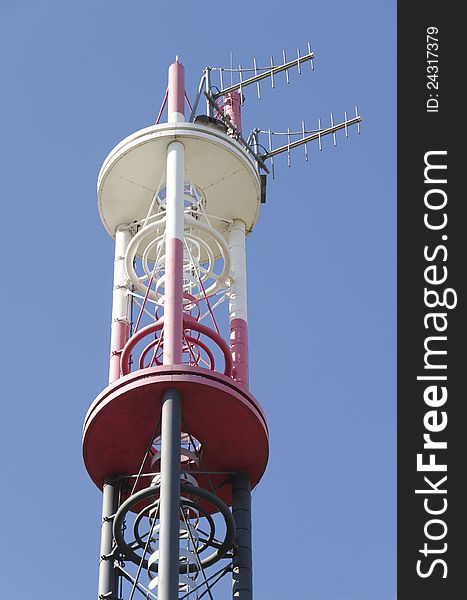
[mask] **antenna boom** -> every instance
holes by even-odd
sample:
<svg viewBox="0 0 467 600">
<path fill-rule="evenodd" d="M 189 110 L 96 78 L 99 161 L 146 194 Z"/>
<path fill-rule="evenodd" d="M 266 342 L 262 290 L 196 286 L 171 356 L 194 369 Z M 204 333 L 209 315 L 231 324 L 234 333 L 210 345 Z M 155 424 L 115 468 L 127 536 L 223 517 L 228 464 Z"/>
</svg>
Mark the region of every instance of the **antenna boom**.
<svg viewBox="0 0 467 600">
<path fill-rule="evenodd" d="M 362 122 L 362 118 L 360 115 L 333 126 L 319 131 L 308 136 L 304 137 L 280 147 L 269 151 L 261 155 L 261 159 L 265 160 L 302 145 L 324 137 L 322 136 L 333 134 L 352 125 L 358 124 Z"/>
<path fill-rule="evenodd" d="M 312 52 L 310 52 L 304 56 L 300 56 L 293 60 L 285 62 L 281 65 L 275 66 L 264 72 L 256 74 L 250 78 L 229 86 L 230 87 L 225 88 L 214 94 L 214 98 L 239 90 L 247 86 L 261 81 L 269 77 L 273 77 L 278 73 L 289 69 L 314 59 L 316 55 Z"/>
</svg>

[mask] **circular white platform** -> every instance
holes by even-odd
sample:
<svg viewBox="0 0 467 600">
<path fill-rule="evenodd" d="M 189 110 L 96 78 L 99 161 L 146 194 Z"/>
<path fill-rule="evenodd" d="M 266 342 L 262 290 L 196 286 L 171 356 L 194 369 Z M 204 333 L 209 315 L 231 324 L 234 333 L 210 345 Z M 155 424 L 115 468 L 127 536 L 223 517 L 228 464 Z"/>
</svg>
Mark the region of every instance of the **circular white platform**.
<svg viewBox="0 0 467 600">
<path fill-rule="evenodd" d="M 165 123 L 146 128 L 136 132 L 125 139 L 112 150 L 104 162 L 98 177 L 98 208 L 104 226 L 113 238 L 119 224 L 128 224 L 145 218 L 161 179 L 165 182 L 166 155 L 167 147 L 173 141 L 181 141 L 185 148 L 185 181 L 196 185 L 204 194 L 206 201 L 205 213 L 219 218 L 211 220 L 212 225 L 225 235 L 228 225 L 224 220 L 240 219 L 245 222 L 247 233 L 252 230 L 259 215 L 260 199 L 260 180 L 254 161 L 235 140 L 212 128 L 192 123 Z"/>
</svg>

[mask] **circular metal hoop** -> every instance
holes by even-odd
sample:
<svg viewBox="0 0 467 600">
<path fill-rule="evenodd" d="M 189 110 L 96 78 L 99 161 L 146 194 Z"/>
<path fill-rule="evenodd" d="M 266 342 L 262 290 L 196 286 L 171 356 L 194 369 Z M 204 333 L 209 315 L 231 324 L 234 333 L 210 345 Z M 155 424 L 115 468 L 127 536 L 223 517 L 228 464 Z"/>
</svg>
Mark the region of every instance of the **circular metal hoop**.
<svg viewBox="0 0 467 600">
<path fill-rule="evenodd" d="M 113 534 L 118 547 L 124 554 L 126 558 L 142 568 L 157 572 L 157 563 L 149 565 L 147 559 L 137 554 L 124 539 L 123 523 L 127 514 L 132 511 L 136 505 L 146 500 L 159 495 L 160 489 L 160 484 L 152 487 L 141 490 L 126 500 L 120 507 L 115 515 L 113 526 Z M 219 498 L 205 489 L 181 482 L 181 493 L 204 500 L 214 505 L 219 512 L 223 516 L 226 528 L 224 539 L 217 549 L 208 556 L 200 560 L 202 567 L 205 568 L 214 564 L 224 557 L 233 546 L 235 534 L 235 525 L 233 517 L 226 504 Z M 180 565 L 180 573 L 187 573 L 186 565 Z M 190 565 L 190 570 L 193 570 L 194 565 Z M 190 501 L 190 504 L 196 504 Z M 204 515 L 205 511 L 201 511 Z"/>
<path fill-rule="evenodd" d="M 225 340 L 217 333 L 188 315 L 183 315 L 183 329 L 195 331 L 205 335 L 218 345 L 223 355 L 225 364 L 224 375 L 232 376 L 233 368 L 233 364 L 231 352 Z M 122 375 L 127 375 L 130 371 L 130 357 L 133 350 L 139 341 L 145 337 L 162 329 L 163 325 L 163 319 L 160 320 L 141 329 L 129 339 L 122 350 L 121 359 L 121 369 Z M 195 343 L 200 343 L 194 337 L 188 336 Z M 143 350 L 143 354 L 150 349 L 148 346 Z M 201 342 L 200 346 L 205 345 Z"/>
<path fill-rule="evenodd" d="M 224 237 L 216 230 L 208 224 L 198 220 L 185 213 L 185 227 L 192 227 L 208 234 L 219 247 L 223 261 L 223 267 L 221 273 L 205 272 L 201 269 L 200 277 L 215 279 L 214 283 L 194 296 L 195 300 L 213 295 L 226 286 L 226 282 L 230 274 L 231 266 L 230 250 Z M 147 290 L 144 280 L 150 278 L 147 265 L 149 252 L 146 248 L 143 252 L 143 262 L 145 266 L 145 275 L 143 279 L 137 274 L 134 265 L 135 258 L 138 254 L 138 246 L 150 236 L 156 234 L 165 224 L 167 217 L 163 216 L 152 223 L 142 228 L 131 240 L 128 246 L 125 258 L 125 268 L 132 283 L 139 292 L 146 294 Z M 206 240 L 200 239 L 200 243 L 205 247 L 210 262 L 214 265 L 214 255 L 210 250 Z M 150 289 L 148 297 L 157 302 L 161 299 L 161 295 L 156 290 Z M 163 237 L 161 233 L 155 243 L 163 243 Z M 194 234 L 186 234 L 191 238 L 195 239 Z M 163 276 L 159 283 L 163 283 Z"/>
</svg>

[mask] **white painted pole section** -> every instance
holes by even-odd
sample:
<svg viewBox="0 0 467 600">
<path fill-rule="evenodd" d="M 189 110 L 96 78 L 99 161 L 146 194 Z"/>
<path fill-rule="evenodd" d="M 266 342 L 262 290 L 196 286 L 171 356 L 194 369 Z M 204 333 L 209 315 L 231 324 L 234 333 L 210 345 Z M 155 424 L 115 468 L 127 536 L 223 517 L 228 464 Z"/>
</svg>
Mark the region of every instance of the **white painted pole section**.
<svg viewBox="0 0 467 600">
<path fill-rule="evenodd" d="M 129 312 L 129 297 L 128 293 L 129 279 L 125 267 L 125 258 L 126 250 L 131 238 L 131 231 L 127 225 L 120 225 L 117 229 L 115 237 L 114 281 L 113 293 L 112 316 L 112 322 L 117 321 L 123 321 L 129 324 L 130 317 Z"/>
<path fill-rule="evenodd" d="M 229 301 L 230 339 L 230 346 L 233 364 L 233 378 L 239 385 L 248 388 L 249 371 L 248 366 L 248 333 L 247 310 L 247 291 L 245 231 L 245 223 L 237 218 L 231 225 L 229 231 L 229 245 L 232 263 L 232 280 Z"/>
<path fill-rule="evenodd" d="M 167 155 L 166 212 L 166 249 L 164 315 L 164 332 L 163 365 L 181 364 L 182 360 L 183 314 L 183 250 L 184 228 L 184 145 L 180 142 L 173 142 L 168 146 Z"/>
<path fill-rule="evenodd" d="M 169 123 L 173 123 L 184 122 L 185 120 L 184 115 L 181 113 L 175 112 L 171 112 L 173 113 L 169 113 L 168 120 Z"/>
<path fill-rule="evenodd" d="M 120 354 L 122 349 L 128 338 L 130 323 L 130 309 L 129 280 L 125 266 L 125 256 L 127 248 L 131 238 L 131 232 L 129 228 L 126 224 L 118 225 L 115 236 L 114 280 L 112 304 L 111 337 L 111 351 L 109 371 L 109 382 L 111 383 L 120 377 Z"/>
<path fill-rule="evenodd" d="M 184 236 L 184 145 L 180 142 L 176 141 L 169 144 L 167 152 L 167 173 L 166 196 L 166 241 L 175 238 L 183 242 Z"/>
<path fill-rule="evenodd" d="M 237 218 L 231 225 L 229 231 L 229 246 L 231 254 L 232 266 L 232 281 L 229 302 L 229 318 L 231 322 L 234 319 L 242 319 L 247 323 L 247 285 L 246 262 L 246 242 L 245 223 Z"/>
</svg>

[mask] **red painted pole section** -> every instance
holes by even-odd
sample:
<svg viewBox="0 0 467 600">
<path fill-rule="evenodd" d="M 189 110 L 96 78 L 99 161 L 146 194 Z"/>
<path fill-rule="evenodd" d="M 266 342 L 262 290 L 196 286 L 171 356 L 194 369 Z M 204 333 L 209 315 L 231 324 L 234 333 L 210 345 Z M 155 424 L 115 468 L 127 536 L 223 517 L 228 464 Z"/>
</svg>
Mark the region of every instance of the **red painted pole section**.
<svg viewBox="0 0 467 600">
<path fill-rule="evenodd" d="M 231 121 L 235 126 L 238 131 L 242 132 L 241 111 L 241 93 L 233 91 L 225 95 L 224 102 L 224 113 L 229 117 Z"/>
<path fill-rule="evenodd" d="M 168 112 L 169 122 L 181 120 L 184 120 L 185 92 L 185 70 L 183 65 L 178 62 L 178 56 L 177 61 L 169 66 L 168 87 Z M 173 114 L 181 115 L 182 118 L 173 118 Z"/>
<path fill-rule="evenodd" d="M 121 368 L 120 359 L 122 350 L 129 338 L 129 324 L 123 321 L 114 321 L 111 326 L 111 351 L 109 369 L 109 383 L 112 383 L 121 377 Z"/>
<path fill-rule="evenodd" d="M 164 315 L 164 347 L 163 364 L 182 364 L 183 325 L 183 270 L 184 228 L 184 148 L 182 142 L 174 141 L 167 147 L 166 206 L 166 247 Z M 184 66 L 178 60 L 169 67 L 168 88 L 168 122 L 184 122 L 185 83 Z"/>
<path fill-rule="evenodd" d="M 164 304 L 164 349 L 163 364 L 182 364 L 183 317 L 183 242 L 179 239 L 173 238 L 166 241 L 166 282 Z"/>
<path fill-rule="evenodd" d="M 248 324 L 244 319 L 238 318 L 234 318 L 230 323 L 230 345 L 233 363 L 233 377 L 236 382 L 248 389 L 249 383 L 248 356 Z"/>
</svg>

